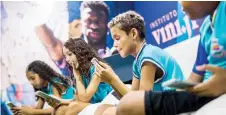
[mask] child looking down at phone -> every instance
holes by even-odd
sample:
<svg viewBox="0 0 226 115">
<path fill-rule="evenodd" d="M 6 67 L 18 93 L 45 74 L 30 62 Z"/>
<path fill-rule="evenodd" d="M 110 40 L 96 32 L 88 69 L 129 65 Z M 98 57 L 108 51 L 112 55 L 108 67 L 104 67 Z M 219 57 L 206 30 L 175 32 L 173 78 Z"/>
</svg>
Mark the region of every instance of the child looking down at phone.
<svg viewBox="0 0 226 115">
<path fill-rule="evenodd" d="M 74 76 L 76 79 L 76 87 L 79 101 L 90 103 L 96 103 L 102 101 L 104 98 L 112 89 L 108 84 L 101 82 L 101 80 L 95 73 L 94 75 L 95 69 L 95 68 L 91 61 L 94 57 L 100 61 L 103 61 L 97 54 L 95 50 L 88 44 L 83 40 L 81 39 L 69 39 L 64 45 L 63 49 L 63 53 L 69 66 L 69 67 L 73 72 Z"/>
<path fill-rule="evenodd" d="M 56 110 L 55 114 L 58 115 L 76 115 L 89 105 L 95 105 L 95 103 L 101 102 L 111 91 L 112 90 L 111 86 L 103 82 L 101 82 L 101 78 L 98 77 L 95 73 L 96 69 L 94 65 L 91 61 L 94 57 L 95 58 L 101 62 L 103 62 L 103 60 L 99 57 L 94 49 L 82 39 L 69 39 L 64 45 L 63 49 L 63 53 L 65 57 L 69 67 L 72 72 L 73 70 L 73 74 L 76 80 L 76 96 L 75 100 L 69 103 L 65 104 L 63 104 L 57 108 L 55 108 Z"/>
<path fill-rule="evenodd" d="M 33 62 L 29 64 L 26 71 L 26 75 L 28 80 L 33 86 L 36 91 L 41 91 L 47 94 L 50 94 L 55 96 L 59 98 L 66 99 L 73 99 L 74 97 L 74 93 L 75 91 L 73 87 L 72 88 L 72 83 L 68 78 L 63 76 L 59 74 L 55 71 L 47 64 L 45 62 L 39 61 L 33 61 Z M 38 97 L 38 102 L 35 108 L 30 107 L 26 106 L 18 107 L 12 107 L 12 110 L 14 114 L 18 114 L 35 115 L 43 115 L 50 114 L 53 112 L 53 108 L 47 109 L 43 109 L 45 101 L 43 98 Z"/>
</svg>

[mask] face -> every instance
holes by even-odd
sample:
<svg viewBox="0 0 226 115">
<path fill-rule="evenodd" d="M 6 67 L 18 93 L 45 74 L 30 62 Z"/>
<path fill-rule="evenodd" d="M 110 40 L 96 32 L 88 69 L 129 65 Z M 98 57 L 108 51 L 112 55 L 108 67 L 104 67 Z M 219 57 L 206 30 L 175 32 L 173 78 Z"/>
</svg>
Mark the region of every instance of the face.
<svg viewBox="0 0 226 115">
<path fill-rule="evenodd" d="M 119 52 L 120 56 L 124 58 L 128 56 L 129 55 L 130 55 L 134 52 L 135 46 L 132 33 L 131 31 L 127 36 L 126 32 L 120 29 L 116 26 L 115 26 L 110 29 L 112 37 L 114 41 L 114 46 L 117 50 Z"/>
<path fill-rule="evenodd" d="M 208 12 L 206 8 L 204 7 L 208 7 L 205 5 L 210 5 L 205 1 L 183 1 L 181 2 L 180 2 L 182 6 L 182 10 L 184 11 L 186 15 L 188 15 L 190 19 L 198 19 L 203 17 L 209 14 L 208 13 Z"/>
<path fill-rule="evenodd" d="M 33 86 L 35 88 L 39 89 L 45 86 L 47 86 L 48 81 L 47 83 L 45 80 L 41 79 L 39 75 L 33 72 L 27 72 L 26 75 L 28 80 Z"/>
<path fill-rule="evenodd" d="M 107 31 L 107 16 L 104 11 L 96 11 L 92 10 L 89 8 L 85 8 L 81 13 L 81 17 L 82 31 L 83 35 L 87 37 L 88 41 L 94 43 L 99 43 L 101 41 L 105 40 L 106 35 Z"/>
<path fill-rule="evenodd" d="M 74 65 L 76 68 L 77 69 L 79 65 L 78 66 L 78 62 L 76 57 L 77 56 L 73 54 L 68 48 L 64 47 L 63 48 L 63 53 L 66 59 L 67 63 L 69 63 L 72 67 Z"/>
</svg>

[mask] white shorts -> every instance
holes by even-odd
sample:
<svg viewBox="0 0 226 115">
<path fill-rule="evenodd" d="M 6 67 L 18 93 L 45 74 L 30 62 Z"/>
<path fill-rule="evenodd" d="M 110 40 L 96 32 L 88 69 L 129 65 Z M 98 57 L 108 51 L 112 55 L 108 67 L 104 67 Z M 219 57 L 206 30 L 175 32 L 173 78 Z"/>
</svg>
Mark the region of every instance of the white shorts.
<svg viewBox="0 0 226 115">
<path fill-rule="evenodd" d="M 215 99 L 208 103 L 196 112 L 195 115 L 226 115 L 226 94 L 223 95 Z"/>
</svg>

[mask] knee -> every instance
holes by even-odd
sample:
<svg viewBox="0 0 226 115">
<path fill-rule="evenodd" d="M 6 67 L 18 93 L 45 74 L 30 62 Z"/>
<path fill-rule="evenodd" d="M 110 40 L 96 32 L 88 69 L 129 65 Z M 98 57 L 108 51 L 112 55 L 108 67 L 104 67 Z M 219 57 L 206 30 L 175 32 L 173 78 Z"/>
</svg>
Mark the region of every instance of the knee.
<svg viewBox="0 0 226 115">
<path fill-rule="evenodd" d="M 73 111 L 74 113 L 78 113 L 79 111 L 78 110 L 79 106 L 79 102 L 75 101 L 76 102 L 71 102 L 68 107 L 68 111 Z"/>
<path fill-rule="evenodd" d="M 135 91 L 131 92 L 125 95 L 120 101 L 116 111 L 116 115 L 143 115 L 145 114 L 144 103 L 144 91 Z"/>
<path fill-rule="evenodd" d="M 67 106 L 60 106 L 58 109 L 54 110 L 53 115 L 64 115 L 67 110 Z"/>
</svg>

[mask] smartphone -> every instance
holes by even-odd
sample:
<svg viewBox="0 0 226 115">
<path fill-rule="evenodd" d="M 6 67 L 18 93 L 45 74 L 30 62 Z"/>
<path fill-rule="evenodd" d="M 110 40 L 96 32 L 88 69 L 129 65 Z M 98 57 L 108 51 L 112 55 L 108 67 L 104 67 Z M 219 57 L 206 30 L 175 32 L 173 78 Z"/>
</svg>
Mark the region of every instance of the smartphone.
<svg viewBox="0 0 226 115">
<path fill-rule="evenodd" d="M 97 65 L 97 63 L 100 67 L 100 64 L 99 64 L 97 59 L 95 58 L 96 57 L 92 58 L 91 62 L 93 65 Z"/>
<path fill-rule="evenodd" d="M 8 102 L 6 103 L 9 108 L 16 107 L 12 102 Z"/>
<path fill-rule="evenodd" d="M 60 103 L 61 102 L 60 99 L 59 99 L 56 97 L 52 95 L 49 95 L 41 91 L 36 91 L 36 93 L 35 93 L 37 97 L 38 97 L 42 98 L 46 100 L 51 100 L 49 99 L 56 101 L 54 102 L 59 102 Z"/>
<path fill-rule="evenodd" d="M 167 81 L 162 83 L 163 88 L 164 87 L 167 87 L 179 89 L 185 89 L 191 87 L 192 87 L 199 84 L 199 83 L 184 81 L 177 80 L 175 79 L 171 79 L 173 80 L 169 80 Z"/>
</svg>

